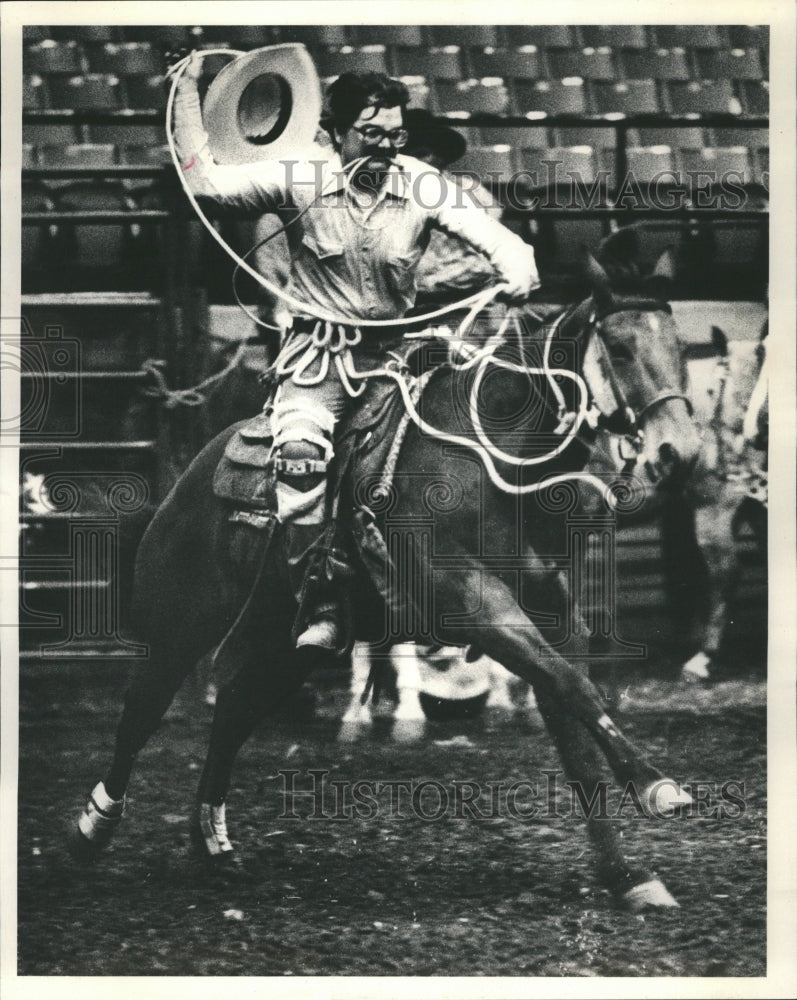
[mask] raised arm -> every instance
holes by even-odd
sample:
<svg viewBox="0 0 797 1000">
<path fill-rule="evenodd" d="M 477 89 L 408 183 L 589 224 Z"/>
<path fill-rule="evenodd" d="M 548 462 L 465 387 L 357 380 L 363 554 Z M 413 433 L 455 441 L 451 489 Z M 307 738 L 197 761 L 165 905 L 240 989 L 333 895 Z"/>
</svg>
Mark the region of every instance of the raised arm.
<svg viewBox="0 0 797 1000">
<path fill-rule="evenodd" d="M 204 129 L 196 80 L 200 71 L 201 60 L 195 54 L 179 81 L 174 103 L 174 137 L 179 161 L 192 191 L 196 196 L 208 197 L 222 204 L 254 211 L 268 212 L 284 202 L 286 193 L 286 166 L 278 160 L 239 165 L 219 165 L 213 158 L 208 145 L 208 136 Z"/>
<path fill-rule="evenodd" d="M 428 190 L 428 201 L 425 194 L 421 196 L 426 204 L 440 204 L 434 213 L 436 224 L 446 231 L 462 238 L 487 256 L 499 274 L 501 280 L 508 286 L 505 296 L 510 302 L 523 302 L 540 284 L 533 248 L 485 212 L 467 191 L 461 189 L 442 175 L 421 177 L 421 183 L 435 187 L 437 191 Z"/>
</svg>

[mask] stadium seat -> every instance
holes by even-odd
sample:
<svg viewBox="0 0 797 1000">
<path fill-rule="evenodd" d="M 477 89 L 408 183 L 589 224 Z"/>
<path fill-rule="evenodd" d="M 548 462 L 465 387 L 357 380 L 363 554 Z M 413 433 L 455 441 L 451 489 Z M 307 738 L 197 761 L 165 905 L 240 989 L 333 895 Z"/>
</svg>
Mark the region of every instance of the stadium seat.
<svg viewBox="0 0 797 1000">
<path fill-rule="evenodd" d="M 535 45 L 539 50 L 558 49 L 570 49 L 578 46 L 578 40 L 575 29 L 567 25 L 510 25 L 504 26 L 504 32 L 507 43 L 518 45 Z"/>
<path fill-rule="evenodd" d="M 752 148 L 763 148 L 769 146 L 769 129 L 734 127 L 732 128 L 716 128 L 709 130 L 713 141 L 708 141 L 704 145 L 720 147 L 742 146 Z"/>
<path fill-rule="evenodd" d="M 552 77 L 561 78 L 578 76 L 588 80 L 615 80 L 619 75 L 616 68 L 613 51 L 609 47 L 603 46 L 598 48 L 586 48 L 575 50 L 552 52 L 548 54 L 548 62 Z"/>
<path fill-rule="evenodd" d="M 165 143 L 165 129 L 163 125 L 146 125 L 126 124 L 122 118 L 118 124 L 87 126 L 88 139 L 95 143 L 108 143 L 118 147 L 133 146 L 156 146 Z"/>
<path fill-rule="evenodd" d="M 127 42 L 123 43 L 106 43 L 101 46 L 87 49 L 91 70 L 98 73 L 108 73 L 123 77 L 139 75 L 150 75 L 163 74 L 165 67 L 163 56 L 148 42 Z"/>
<path fill-rule="evenodd" d="M 714 148 L 708 147 L 701 149 L 680 149 L 681 166 L 685 172 L 708 172 L 716 175 L 717 182 L 725 175 L 731 173 L 740 174 L 744 183 L 752 183 L 754 178 L 749 153 L 746 147 Z"/>
<path fill-rule="evenodd" d="M 641 183 L 646 183 L 660 173 L 674 171 L 676 164 L 672 148 L 668 145 L 657 145 L 646 147 L 629 147 L 626 151 L 628 173 L 636 180 Z M 613 164 L 608 164 L 604 162 L 608 169 L 613 169 Z"/>
<path fill-rule="evenodd" d="M 150 109 L 161 110 L 165 109 L 168 97 L 168 91 L 162 76 L 157 75 L 146 77 L 131 77 L 126 80 L 127 98 L 128 108 L 139 110 Z"/>
<path fill-rule="evenodd" d="M 63 224 L 68 252 L 68 270 L 76 288 L 94 290 L 113 286 L 117 283 L 123 283 L 120 272 L 130 265 L 133 245 L 133 231 L 130 223 L 108 224 L 94 224 L 88 222 Z M 59 192 L 57 203 L 60 209 L 84 212 L 126 210 L 135 209 L 135 204 L 120 184 L 98 181 L 75 183 Z"/>
<path fill-rule="evenodd" d="M 168 144 L 146 145 L 142 146 L 128 145 L 119 147 L 118 151 L 120 163 L 131 165 L 145 165 L 149 166 L 172 165 L 172 159 Z"/>
<path fill-rule="evenodd" d="M 538 49 L 534 46 L 524 46 L 516 48 L 496 48 L 490 47 L 470 50 L 470 62 L 474 75 L 478 77 L 499 77 L 532 80 L 543 78 L 547 75 L 542 64 Z"/>
<path fill-rule="evenodd" d="M 54 25 L 50 27 L 48 37 L 60 41 L 66 41 L 73 40 L 79 43 L 102 43 L 120 41 L 122 28 L 117 26 L 104 24 L 83 24 L 81 25 Z"/>
<path fill-rule="evenodd" d="M 741 80 L 761 80 L 765 76 L 757 49 L 732 49 L 728 50 L 699 52 L 696 57 L 700 78 L 708 80 L 722 79 Z"/>
<path fill-rule="evenodd" d="M 338 48 L 318 49 L 315 58 L 319 74 L 324 77 L 336 77 L 347 72 L 359 73 L 370 72 L 385 74 L 389 73 L 387 61 L 385 45 L 368 45 L 360 47 L 345 46 Z"/>
<path fill-rule="evenodd" d="M 39 155 L 40 166 L 52 168 L 89 167 L 96 168 L 116 165 L 117 159 L 116 147 L 109 144 L 90 144 L 83 143 L 64 146 L 40 146 Z M 49 178 L 44 182 L 47 188 L 55 192 L 76 183 L 76 178 Z"/>
<path fill-rule="evenodd" d="M 659 46 L 665 48 L 710 49 L 722 49 L 728 47 L 729 42 L 724 27 L 719 25 L 685 24 L 687 25 L 660 25 L 655 28 L 656 41 Z"/>
<path fill-rule="evenodd" d="M 279 40 L 279 28 L 268 25 L 204 25 L 202 29 L 202 38 L 203 44 L 209 45 L 210 43 L 225 42 L 231 47 L 245 50 L 257 48 L 273 44 Z"/>
<path fill-rule="evenodd" d="M 504 114 L 507 110 L 509 95 L 503 80 L 499 78 L 486 78 L 482 80 L 468 80 L 455 82 L 443 81 L 436 83 L 435 90 L 438 109 L 440 113 L 455 115 L 492 114 Z"/>
<path fill-rule="evenodd" d="M 576 77 L 558 81 L 540 81 L 533 83 L 517 82 L 515 86 L 518 112 L 530 118 L 540 118 L 561 114 L 582 114 L 586 112 L 583 79 Z"/>
<path fill-rule="evenodd" d="M 359 45 L 376 44 L 407 47 L 417 47 L 425 45 L 425 41 L 422 28 L 414 25 L 358 25 L 357 30 L 357 40 Z"/>
<path fill-rule="evenodd" d="M 595 82 L 593 91 L 596 112 L 605 115 L 630 115 L 660 111 L 655 80 L 649 79 L 635 79 L 615 83 Z"/>
<path fill-rule="evenodd" d="M 21 225 L 21 236 L 22 292 L 39 292 L 45 287 L 48 280 L 52 280 L 52 269 L 58 262 L 60 232 L 56 223 L 49 224 L 45 222 L 34 225 Z M 51 212 L 55 211 L 56 206 L 51 194 L 40 184 L 23 181 L 21 188 L 21 208 L 23 214 Z"/>
<path fill-rule="evenodd" d="M 120 91 L 120 83 L 118 78 L 110 74 L 92 74 L 80 76 L 66 77 L 52 76 L 49 81 L 51 105 L 55 108 L 82 110 L 86 109 L 109 110 L 121 107 L 123 103 Z"/>
<path fill-rule="evenodd" d="M 45 25 L 30 24 L 22 26 L 22 37 L 24 45 L 33 44 L 46 39 L 57 37 L 51 28 Z"/>
<path fill-rule="evenodd" d="M 768 81 L 748 81 L 740 84 L 743 107 L 748 114 L 765 116 L 769 114 L 770 100 Z"/>
<path fill-rule="evenodd" d="M 202 34 L 192 34 L 192 29 L 186 26 L 176 25 L 125 25 L 124 30 L 124 37 L 125 41 L 148 42 L 161 49 L 167 49 L 195 45 Z"/>
<path fill-rule="evenodd" d="M 343 46 L 356 44 L 355 28 L 343 25 L 304 25 L 302 26 L 283 26 L 280 31 L 280 37 L 282 41 L 296 41 L 301 42 L 311 47 L 326 46 Z"/>
<path fill-rule="evenodd" d="M 596 178 L 596 164 L 594 151 L 591 146 L 581 146 L 521 149 L 520 158 L 522 169 L 536 174 L 540 185 L 545 184 L 550 177 L 551 183 L 566 184 L 569 177 L 581 180 L 590 185 Z"/>
<path fill-rule="evenodd" d="M 48 145 L 68 145 L 79 141 L 79 132 L 74 126 L 66 124 L 53 124 L 43 123 L 29 124 L 23 123 L 22 130 L 22 142 L 37 147 Z"/>
<path fill-rule="evenodd" d="M 21 148 L 21 165 L 22 169 L 27 169 L 38 165 L 38 152 L 37 148 L 30 144 L 23 144 Z"/>
<path fill-rule="evenodd" d="M 767 56 L 769 52 L 770 30 L 767 25 L 730 25 L 728 30 L 731 46 L 735 48 L 757 48 Z"/>
<path fill-rule="evenodd" d="M 23 76 L 23 110 L 36 110 L 46 108 L 48 104 L 47 91 L 42 77 L 36 74 Z"/>
<path fill-rule="evenodd" d="M 507 143 L 486 147 L 470 147 L 452 169 L 452 173 L 460 173 L 467 172 L 474 173 L 482 178 L 491 177 L 508 178 L 514 171 L 514 160 L 512 148 Z"/>
<path fill-rule="evenodd" d="M 737 114 L 741 113 L 741 105 L 730 80 L 709 81 L 673 82 L 662 85 L 668 90 L 670 110 L 675 114 L 688 115 L 697 115 L 715 112 L 720 112 Z"/>
<path fill-rule="evenodd" d="M 668 146 L 674 149 L 700 149 L 706 144 L 703 130 L 698 127 L 660 127 L 658 128 L 630 129 L 628 135 L 628 145 L 639 147 Z"/>
<path fill-rule="evenodd" d="M 620 49 L 645 49 L 650 46 L 645 27 L 641 25 L 625 24 L 609 25 L 585 26 L 581 28 L 583 42 L 585 46 L 598 47 L 607 46 Z"/>
<path fill-rule="evenodd" d="M 553 219 L 541 213 L 534 220 L 536 235 L 533 240 L 538 264 L 544 281 L 548 272 L 563 272 L 572 273 L 577 272 L 584 246 L 595 253 L 607 231 L 608 221 L 600 219 L 561 218 Z M 573 204 L 575 196 L 571 183 L 547 192 L 546 201 L 553 207 L 558 205 L 564 207 Z"/>
<path fill-rule="evenodd" d="M 605 127 L 585 126 L 583 127 L 574 127 L 558 128 L 554 130 L 555 145 L 564 147 L 587 146 L 595 150 L 612 149 L 616 148 L 616 133 L 614 127 Z"/>
<path fill-rule="evenodd" d="M 441 79 L 452 80 L 463 80 L 463 72 L 460 47 L 454 46 L 446 46 L 441 48 L 408 48 L 402 47 L 395 49 L 393 53 L 395 72 L 401 76 L 422 76 L 429 80 Z"/>
<path fill-rule="evenodd" d="M 655 80 L 689 80 L 691 75 L 686 52 L 683 48 L 658 48 L 645 51 L 630 51 L 622 54 L 621 58 L 625 77 L 632 79 L 651 78 Z"/>
<path fill-rule="evenodd" d="M 424 76 L 403 76 L 398 78 L 404 83 L 408 90 L 410 95 L 409 105 L 413 108 L 418 108 L 429 109 L 431 102 L 431 93 L 430 88 Z"/>
<path fill-rule="evenodd" d="M 80 74 L 84 69 L 82 50 L 76 41 L 57 41 L 53 39 L 45 39 L 26 48 L 23 53 L 23 67 L 25 73 L 50 74 Z"/>
<path fill-rule="evenodd" d="M 41 166 L 50 167 L 98 167 L 111 166 L 116 163 L 116 149 L 112 144 L 106 144 L 83 143 L 64 146 L 45 146 L 40 148 L 39 155 Z M 69 183 L 75 183 L 73 178 Z"/>
<path fill-rule="evenodd" d="M 434 25 L 429 28 L 432 45 L 441 46 L 455 45 L 464 47 L 469 46 L 478 46 L 482 47 L 499 45 L 498 30 L 494 26 L 485 24 L 451 24 L 447 25 Z"/>
</svg>

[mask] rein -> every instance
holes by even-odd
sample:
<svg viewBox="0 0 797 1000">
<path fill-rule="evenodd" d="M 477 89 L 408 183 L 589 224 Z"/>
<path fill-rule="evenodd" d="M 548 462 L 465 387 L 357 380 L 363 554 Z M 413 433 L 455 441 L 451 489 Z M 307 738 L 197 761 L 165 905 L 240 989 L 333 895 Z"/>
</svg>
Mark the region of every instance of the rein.
<svg viewBox="0 0 797 1000">
<path fill-rule="evenodd" d="M 620 437 L 619 455 L 625 462 L 624 473 L 630 472 L 636 464 L 644 447 L 644 433 L 642 425 L 646 417 L 657 407 L 667 401 L 678 399 L 685 403 L 690 416 L 694 415 L 692 401 L 683 391 L 667 386 L 650 399 L 645 401 L 639 410 L 635 411 L 630 405 L 617 377 L 611 361 L 608 357 L 605 372 L 606 379 L 617 406 L 612 414 L 598 413 L 594 427 L 604 429 Z M 597 334 L 602 350 L 606 356 L 604 320 L 614 314 L 630 311 L 661 311 L 671 315 L 672 309 L 668 302 L 650 299 L 643 299 L 624 302 L 599 313 L 594 307 L 590 312 L 583 338 L 586 345 Z M 623 454 L 623 442 L 629 446 L 630 450 Z"/>
</svg>

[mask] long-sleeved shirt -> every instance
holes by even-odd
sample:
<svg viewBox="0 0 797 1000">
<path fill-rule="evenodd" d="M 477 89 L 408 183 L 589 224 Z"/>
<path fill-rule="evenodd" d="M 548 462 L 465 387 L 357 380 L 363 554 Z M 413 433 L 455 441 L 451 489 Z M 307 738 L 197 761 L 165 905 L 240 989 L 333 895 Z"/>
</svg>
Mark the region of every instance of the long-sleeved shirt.
<svg viewBox="0 0 797 1000">
<path fill-rule="evenodd" d="M 349 182 L 339 157 L 315 146 L 310 158 L 290 158 L 237 165 L 216 164 L 209 150 L 195 81 L 183 77 L 175 99 L 175 141 L 182 168 L 193 193 L 253 213 L 275 212 L 293 214 L 295 220 L 287 229 L 293 259 L 291 293 L 299 300 L 353 321 L 401 318 L 414 303 L 416 291 L 415 271 L 435 226 L 463 239 L 488 257 L 500 277 L 532 290 L 540 285 L 532 248 L 484 212 L 467 194 L 431 167 L 411 157 L 397 156 L 380 190 L 359 195 Z"/>
</svg>

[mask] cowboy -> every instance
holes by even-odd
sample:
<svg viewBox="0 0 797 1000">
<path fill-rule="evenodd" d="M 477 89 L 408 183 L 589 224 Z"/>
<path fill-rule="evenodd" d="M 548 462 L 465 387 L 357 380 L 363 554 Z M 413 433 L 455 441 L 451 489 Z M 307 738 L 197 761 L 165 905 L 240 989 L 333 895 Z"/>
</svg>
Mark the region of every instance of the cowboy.
<svg viewBox="0 0 797 1000">
<path fill-rule="evenodd" d="M 403 83 L 380 74 L 343 74 L 330 85 L 327 96 L 328 113 L 322 121 L 333 145 L 328 156 L 233 165 L 218 165 L 210 155 L 197 89 L 201 60 L 194 54 L 179 82 L 175 102 L 175 140 L 180 161 L 192 191 L 222 204 L 254 212 L 294 211 L 287 233 L 292 255 L 290 295 L 334 320 L 326 324 L 298 310 L 276 366 L 280 379 L 272 410 L 277 503 L 292 584 L 301 607 L 309 558 L 329 532 L 325 476 L 334 452 L 333 435 L 336 423 L 357 405 L 351 375 L 380 365 L 388 347 L 400 339 L 401 327 L 370 325 L 403 318 L 415 303 L 415 271 L 435 227 L 462 238 L 488 259 L 505 287 L 503 297 L 510 303 L 522 303 L 539 284 L 533 249 L 498 223 L 435 169 L 399 152 L 408 140 L 403 118 L 410 95 Z M 336 651 L 340 644 L 340 624 L 335 582 L 327 578 L 317 587 L 296 646 Z"/>
</svg>

